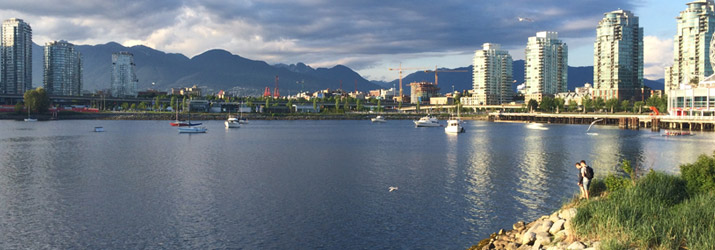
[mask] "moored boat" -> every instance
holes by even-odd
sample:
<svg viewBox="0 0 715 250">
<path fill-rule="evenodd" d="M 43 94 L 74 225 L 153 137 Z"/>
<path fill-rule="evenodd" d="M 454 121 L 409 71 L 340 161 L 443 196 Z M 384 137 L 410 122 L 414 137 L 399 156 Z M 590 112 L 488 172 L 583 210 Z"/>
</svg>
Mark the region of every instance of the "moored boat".
<svg viewBox="0 0 715 250">
<path fill-rule="evenodd" d="M 423 117 L 416 121 L 413 121 L 417 128 L 418 127 L 440 127 L 441 125 L 438 119 L 432 116 L 428 115 L 424 117 Z"/>
<path fill-rule="evenodd" d="M 207 128 L 203 126 L 191 126 L 187 127 L 179 127 L 178 129 L 179 133 L 205 133 L 207 130 Z"/>
<path fill-rule="evenodd" d="M 240 126 L 240 121 L 238 118 L 234 117 L 229 117 L 224 123 L 226 128 L 239 128 Z"/>
<path fill-rule="evenodd" d="M 445 132 L 448 133 L 461 133 L 465 132 L 464 128 L 462 125 L 462 121 L 458 118 L 454 119 L 451 119 L 447 121 L 447 125 L 445 128 Z"/>
<path fill-rule="evenodd" d="M 371 122 L 375 123 L 375 122 L 379 123 L 383 123 L 386 122 L 385 118 L 383 116 L 379 115 L 377 116 L 376 117 L 371 119 Z"/>
</svg>

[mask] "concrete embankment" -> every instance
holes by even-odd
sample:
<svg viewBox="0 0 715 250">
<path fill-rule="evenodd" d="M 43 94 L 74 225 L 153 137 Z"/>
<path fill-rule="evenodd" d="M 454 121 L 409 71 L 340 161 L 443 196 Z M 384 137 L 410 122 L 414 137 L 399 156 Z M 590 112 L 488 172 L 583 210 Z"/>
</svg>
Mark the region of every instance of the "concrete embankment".
<svg viewBox="0 0 715 250">
<path fill-rule="evenodd" d="M 479 242 L 479 244 L 471 247 L 470 250 L 504 249 L 509 250 L 536 249 L 554 250 L 579 249 L 599 249 L 600 242 L 596 241 L 582 241 L 576 240 L 576 237 L 571 229 L 571 220 L 576 216 L 576 208 L 564 208 L 548 216 L 544 216 L 530 223 L 526 224 L 522 220 L 512 225 L 512 230 L 502 230 Z"/>
</svg>

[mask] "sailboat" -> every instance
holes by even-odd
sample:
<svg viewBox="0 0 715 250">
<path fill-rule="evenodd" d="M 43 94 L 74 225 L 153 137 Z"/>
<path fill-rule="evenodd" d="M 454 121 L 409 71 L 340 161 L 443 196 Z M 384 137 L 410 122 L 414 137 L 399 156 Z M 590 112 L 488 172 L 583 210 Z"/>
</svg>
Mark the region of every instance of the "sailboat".
<svg viewBox="0 0 715 250">
<path fill-rule="evenodd" d="M 35 118 L 32 118 L 30 114 L 31 110 L 29 103 L 27 106 L 28 116 L 28 117 L 23 120 L 26 122 L 34 122 L 39 121 Z"/>
<path fill-rule="evenodd" d="M 238 123 L 241 124 L 248 124 L 248 123 L 247 119 L 242 117 L 242 111 L 243 103 L 241 103 L 241 105 L 239 107 L 239 114 Z"/>
<path fill-rule="evenodd" d="M 203 124 L 201 123 L 191 123 L 189 119 L 189 121 L 181 121 L 179 120 L 178 111 L 178 98 L 177 101 L 176 116 L 175 121 L 170 123 L 171 126 L 179 127 L 192 126 L 197 126 Z"/>
<path fill-rule="evenodd" d="M 463 128 L 461 119 L 460 118 L 460 109 L 458 104 L 457 107 L 457 116 L 456 118 L 452 117 L 447 121 L 447 125 L 445 128 L 445 132 L 448 133 L 461 133 L 465 132 L 464 128 Z"/>
</svg>

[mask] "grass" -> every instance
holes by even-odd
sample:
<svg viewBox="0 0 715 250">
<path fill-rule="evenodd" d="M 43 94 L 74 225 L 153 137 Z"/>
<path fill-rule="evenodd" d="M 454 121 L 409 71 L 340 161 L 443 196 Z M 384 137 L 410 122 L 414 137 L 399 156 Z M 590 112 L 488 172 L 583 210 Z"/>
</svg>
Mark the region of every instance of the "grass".
<svg viewBox="0 0 715 250">
<path fill-rule="evenodd" d="M 579 211 L 572 222 L 576 233 L 579 237 L 602 240 L 601 249 L 715 249 L 715 191 L 697 187 L 710 187 L 711 183 L 702 180 L 713 180 L 712 176 L 705 178 L 701 176 L 678 176 L 653 171 L 637 180 L 634 185 L 616 190 L 605 190 L 603 181 L 596 181 L 592 187 L 593 197 L 602 196 L 588 201 L 580 201 L 575 205 Z M 691 167 L 695 164 L 698 168 L 715 169 L 713 157 L 701 156 L 696 163 L 681 166 L 681 173 L 684 166 Z M 698 171 L 702 173 L 711 173 L 714 171 Z"/>
</svg>

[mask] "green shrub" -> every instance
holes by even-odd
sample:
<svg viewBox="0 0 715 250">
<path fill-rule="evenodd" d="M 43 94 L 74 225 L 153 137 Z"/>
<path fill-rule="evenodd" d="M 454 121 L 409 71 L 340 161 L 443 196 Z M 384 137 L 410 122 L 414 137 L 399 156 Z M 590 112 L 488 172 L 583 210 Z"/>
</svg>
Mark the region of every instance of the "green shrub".
<svg viewBox="0 0 715 250">
<path fill-rule="evenodd" d="M 620 176 L 617 176 L 613 174 L 609 174 L 603 181 L 607 190 L 611 192 L 615 192 L 626 189 L 627 188 L 632 186 L 632 184 L 631 180 L 625 178 Z"/>
<path fill-rule="evenodd" d="M 607 185 L 605 184 L 603 179 L 598 179 L 594 178 L 589 186 L 589 193 L 591 197 L 596 197 L 601 195 L 604 191 L 608 190 Z"/>
<path fill-rule="evenodd" d="M 682 178 L 686 181 L 689 194 L 694 194 L 711 191 L 715 189 L 715 157 L 709 157 L 706 155 L 700 155 L 695 163 L 681 165 L 680 170 Z"/>
</svg>

